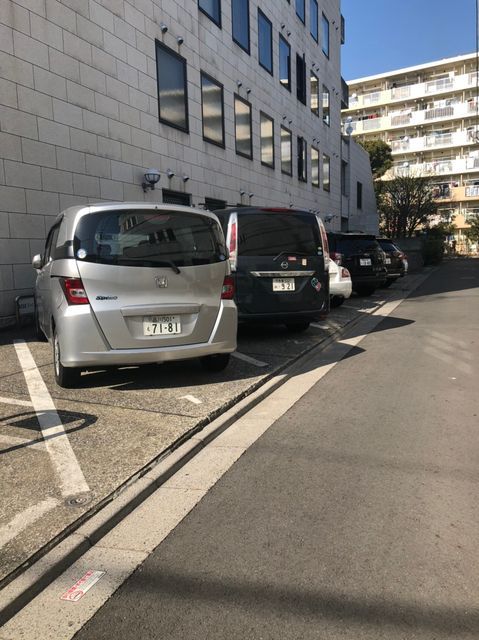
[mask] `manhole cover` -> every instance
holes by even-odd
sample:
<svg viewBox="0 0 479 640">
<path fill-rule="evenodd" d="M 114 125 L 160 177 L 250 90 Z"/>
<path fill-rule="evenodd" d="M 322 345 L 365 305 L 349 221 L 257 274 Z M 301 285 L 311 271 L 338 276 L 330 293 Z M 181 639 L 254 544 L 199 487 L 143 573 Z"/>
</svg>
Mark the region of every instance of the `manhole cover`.
<svg viewBox="0 0 479 640">
<path fill-rule="evenodd" d="M 87 494 L 80 494 L 66 500 L 66 504 L 69 506 L 77 507 L 86 505 L 87 504 L 92 500 L 91 495 Z"/>
</svg>

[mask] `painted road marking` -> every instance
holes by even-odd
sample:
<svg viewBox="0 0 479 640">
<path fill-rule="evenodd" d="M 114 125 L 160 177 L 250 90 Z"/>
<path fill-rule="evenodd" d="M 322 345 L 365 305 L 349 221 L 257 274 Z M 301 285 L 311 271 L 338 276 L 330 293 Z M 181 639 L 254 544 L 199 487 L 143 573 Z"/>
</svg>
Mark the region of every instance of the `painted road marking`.
<svg viewBox="0 0 479 640">
<path fill-rule="evenodd" d="M 69 589 L 60 597 L 60 599 L 72 602 L 76 602 L 82 598 L 105 574 L 105 571 L 99 571 L 89 570 Z"/>
<path fill-rule="evenodd" d="M 19 400 L 11 398 L 0 397 L 0 403 L 15 405 L 28 407 L 32 407 L 33 406 L 32 402 L 29 401 Z"/>
<path fill-rule="evenodd" d="M 70 497 L 82 493 L 88 493 L 90 490 L 61 422 L 52 399 L 27 345 L 24 340 L 15 340 L 14 344 L 24 375 L 34 409 L 36 413 L 46 448 L 60 481 L 60 487 L 63 497 Z"/>
<path fill-rule="evenodd" d="M 202 404 L 202 401 L 192 395 L 186 395 L 179 398 L 181 399 L 185 399 L 192 403 L 196 405 Z"/>
<path fill-rule="evenodd" d="M 45 444 L 43 440 L 31 440 L 10 436 L 0 434 L 0 444 L 4 444 L 11 447 L 27 447 L 36 451 L 45 451 Z"/>
<path fill-rule="evenodd" d="M 311 323 L 311 326 L 322 330 L 330 330 L 330 327 L 327 325 L 323 325 L 316 323 Z"/>
<path fill-rule="evenodd" d="M 263 362 L 252 357 L 239 352 L 235 352 L 230 355 L 244 361 L 255 366 L 260 367 L 260 368 L 269 366 L 268 363 Z"/>
<path fill-rule="evenodd" d="M 43 501 L 26 509 L 22 512 L 18 514 L 8 523 L 0 528 L 0 548 L 4 546 L 24 530 L 48 512 L 58 506 L 59 502 L 55 499 L 50 497 Z"/>
</svg>

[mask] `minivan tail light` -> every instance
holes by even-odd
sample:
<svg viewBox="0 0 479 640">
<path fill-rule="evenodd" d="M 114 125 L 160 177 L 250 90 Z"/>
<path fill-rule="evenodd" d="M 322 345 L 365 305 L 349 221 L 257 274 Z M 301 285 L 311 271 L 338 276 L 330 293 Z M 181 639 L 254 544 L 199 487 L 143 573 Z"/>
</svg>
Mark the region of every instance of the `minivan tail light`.
<svg viewBox="0 0 479 640">
<path fill-rule="evenodd" d="M 342 263 L 343 256 L 341 253 L 335 252 L 331 252 L 330 254 L 330 258 L 337 264 L 340 266 Z"/>
<path fill-rule="evenodd" d="M 232 300 L 234 297 L 234 280 L 232 276 L 228 275 L 229 276 L 225 276 L 222 288 L 221 299 L 226 300 Z"/>
<path fill-rule="evenodd" d="M 60 278 L 59 280 L 66 298 L 68 305 L 74 305 L 89 304 L 88 297 L 83 286 L 82 280 L 79 278 Z"/>
<path fill-rule="evenodd" d="M 227 243 L 229 254 L 230 267 L 232 271 L 236 271 L 236 267 L 238 248 L 238 219 L 236 213 L 232 213 L 230 217 L 227 234 Z"/>
</svg>

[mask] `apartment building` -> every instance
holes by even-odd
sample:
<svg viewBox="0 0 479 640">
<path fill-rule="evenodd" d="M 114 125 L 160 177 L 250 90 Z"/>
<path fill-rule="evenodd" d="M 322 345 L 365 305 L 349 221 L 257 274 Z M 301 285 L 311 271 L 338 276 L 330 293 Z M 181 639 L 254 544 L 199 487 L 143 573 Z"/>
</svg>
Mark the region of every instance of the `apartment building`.
<svg viewBox="0 0 479 640">
<path fill-rule="evenodd" d="M 456 228 L 457 249 L 467 250 L 467 241 L 464 233 L 469 217 L 479 213 L 479 115 L 477 62 L 474 53 L 349 81 L 349 108 L 343 111 L 343 127 L 352 126 L 352 136 L 360 140 L 381 138 L 391 146 L 394 160 L 393 167 L 384 178 L 404 175 L 427 175 L 433 177 L 438 208 L 437 220 L 453 221 Z"/>
</svg>

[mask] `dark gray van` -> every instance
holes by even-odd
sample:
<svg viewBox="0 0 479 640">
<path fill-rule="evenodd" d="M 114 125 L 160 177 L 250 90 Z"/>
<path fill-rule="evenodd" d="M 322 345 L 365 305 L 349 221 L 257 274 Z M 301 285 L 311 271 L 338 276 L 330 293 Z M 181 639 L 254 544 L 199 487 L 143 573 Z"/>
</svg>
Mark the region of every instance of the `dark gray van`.
<svg viewBox="0 0 479 640">
<path fill-rule="evenodd" d="M 235 298 L 240 321 L 283 323 L 291 331 L 302 331 L 308 328 L 310 322 L 323 317 L 329 312 L 329 279 L 328 270 L 329 256 L 327 238 L 323 223 L 318 216 L 307 211 L 279 208 L 238 207 L 215 211 L 225 234 L 229 251 L 231 270 L 235 283 Z"/>
</svg>

